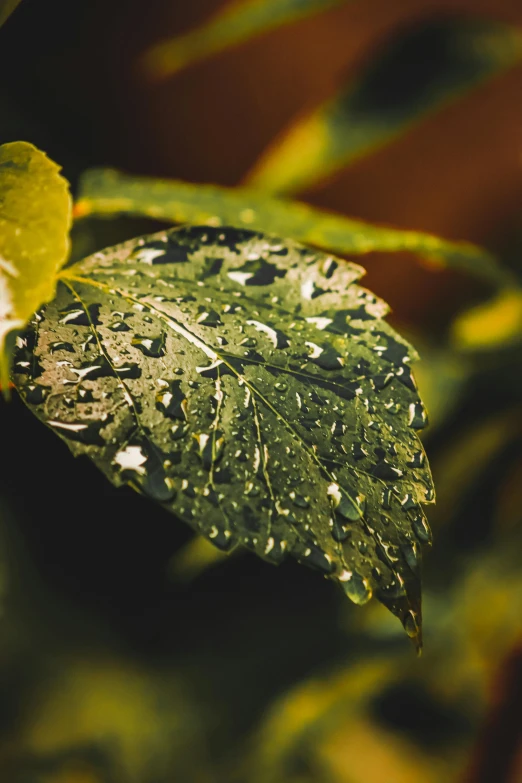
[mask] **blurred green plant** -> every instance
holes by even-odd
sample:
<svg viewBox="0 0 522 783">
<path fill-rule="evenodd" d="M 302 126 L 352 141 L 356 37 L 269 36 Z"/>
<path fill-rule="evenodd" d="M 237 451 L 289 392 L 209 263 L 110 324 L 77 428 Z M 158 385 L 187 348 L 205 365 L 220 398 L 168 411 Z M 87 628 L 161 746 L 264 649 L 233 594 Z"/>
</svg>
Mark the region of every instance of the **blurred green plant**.
<svg viewBox="0 0 522 783">
<path fill-rule="evenodd" d="M 517 287 L 508 287 L 491 300 L 473 307 L 460 314 L 452 324 L 452 339 L 455 346 L 458 350 L 469 351 L 492 351 L 522 343 L 522 291 Z"/>
<path fill-rule="evenodd" d="M 491 253 L 470 243 L 450 241 L 424 232 L 378 226 L 312 207 L 301 202 L 273 198 L 252 189 L 218 187 L 213 185 L 196 185 L 176 180 L 162 180 L 126 175 L 110 169 L 95 169 L 85 173 L 81 179 L 75 213 L 77 219 L 93 215 L 110 216 L 123 215 L 148 218 L 174 223 L 206 224 L 210 226 L 237 226 L 290 238 L 345 255 L 361 256 L 376 251 L 389 253 L 405 251 L 418 255 L 440 266 L 455 267 L 496 287 L 502 288 L 511 284 L 514 278 L 511 272 L 500 265 Z"/>
<path fill-rule="evenodd" d="M 148 78 L 155 80 L 165 79 L 191 64 L 207 58 L 219 52 L 242 43 L 257 35 L 296 21 L 301 18 L 326 11 L 330 8 L 349 2 L 351 0 L 241 0 L 235 1 L 204 25 L 182 36 L 160 42 L 154 45 L 143 56 L 139 65 Z"/>
<path fill-rule="evenodd" d="M 290 193 L 305 189 L 327 178 L 356 160 L 373 152 L 403 135 L 430 115 L 440 110 L 482 84 L 522 61 L 522 34 L 513 27 L 484 20 L 450 18 L 417 24 L 396 36 L 366 68 L 362 68 L 354 83 L 342 87 L 333 98 L 295 121 L 271 146 L 255 165 L 246 181 L 249 186 L 272 193 Z"/>
</svg>

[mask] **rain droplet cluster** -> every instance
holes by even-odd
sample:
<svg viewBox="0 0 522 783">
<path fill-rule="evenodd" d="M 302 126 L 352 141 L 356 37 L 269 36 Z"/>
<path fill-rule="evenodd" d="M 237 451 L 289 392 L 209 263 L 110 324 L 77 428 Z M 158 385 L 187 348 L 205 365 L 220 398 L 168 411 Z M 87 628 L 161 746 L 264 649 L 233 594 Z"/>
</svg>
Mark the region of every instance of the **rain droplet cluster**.
<svg viewBox="0 0 522 783">
<path fill-rule="evenodd" d="M 399 617 L 411 637 L 420 637 L 420 545 L 430 543 L 430 531 L 421 505 L 435 499 L 431 476 L 417 433 L 428 421 L 411 372 L 414 350 L 384 322 L 387 305 L 357 284 L 362 268 L 285 240 L 233 228 L 188 227 L 134 240 L 97 254 L 64 271 L 55 300 L 36 316 L 26 334 L 19 338 L 14 370 L 16 386 L 37 415 L 67 441 L 75 454 L 87 453 L 116 485 L 126 483 L 165 506 L 224 551 L 242 545 L 275 564 L 289 554 L 338 582 L 351 600 L 362 605 L 374 594 Z"/>
</svg>

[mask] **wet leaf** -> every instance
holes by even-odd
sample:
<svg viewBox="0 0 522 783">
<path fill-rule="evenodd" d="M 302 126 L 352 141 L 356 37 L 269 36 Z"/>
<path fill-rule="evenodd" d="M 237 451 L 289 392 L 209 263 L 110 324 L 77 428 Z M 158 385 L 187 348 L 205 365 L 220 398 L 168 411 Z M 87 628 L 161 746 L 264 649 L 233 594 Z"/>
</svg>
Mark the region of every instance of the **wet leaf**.
<svg viewBox="0 0 522 783">
<path fill-rule="evenodd" d="M 495 286 L 509 285 L 512 281 L 512 275 L 500 266 L 489 252 L 470 243 L 449 241 L 427 233 L 379 226 L 348 218 L 338 214 L 314 208 L 300 202 L 269 197 L 256 191 L 242 188 L 227 188 L 210 185 L 197 185 L 175 180 L 161 180 L 125 175 L 111 169 L 92 169 L 83 176 L 80 186 L 79 200 L 75 208 L 75 216 L 122 214 L 156 219 L 177 223 L 207 224 L 211 226 L 232 225 L 277 234 L 343 254 L 362 255 L 375 251 L 386 252 L 409 251 L 440 265 L 458 268 Z"/>
<path fill-rule="evenodd" d="M 182 36 L 164 40 L 154 45 L 142 58 L 141 67 L 149 78 L 157 80 L 166 78 L 193 63 L 207 58 L 225 49 L 235 46 L 256 36 L 304 17 L 319 13 L 349 1 L 347 0 L 243 0 L 229 5 L 205 25 Z"/>
<path fill-rule="evenodd" d="M 508 25 L 473 19 L 462 20 L 450 19 L 433 21 L 409 29 L 391 42 L 377 61 L 372 62 L 355 83 L 350 83 L 334 97 L 291 125 L 260 159 L 247 179 L 249 185 L 272 193 L 290 193 L 305 189 L 358 159 L 391 142 L 430 115 L 522 60 L 522 34 Z"/>
<path fill-rule="evenodd" d="M 229 551 L 239 544 L 277 565 L 289 554 L 338 582 L 352 601 L 364 605 L 374 594 L 400 618 L 409 634 L 420 643 L 420 545 L 429 542 L 430 533 L 420 504 L 434 500 L 432 482 L 418 434 L 427 419 L 409 368 L 416 352 L 384 322 L 387 306 L 356 283 L 363 269 L 288 241 L 242 229 L 201 227 L 182 228 L 134 240 L 99 253 L 62 271 L 55 300 L 36 316 L 15 357 L 14 380 L 24 400 L 43 421 L 67 442 L 74 454 L 87 454 L 115 485 L 127 484 L 166 507 L 221 549 Z"/>
<path fill-rule="evenodd" d="M 8 359 L 4 354 L 4 344 L 7 333 L 22 327 L 40 305 L 52 299 L 55 289 L 57 272 L 67 257 L 69 246 L 69 233 L 71 218 L 71 200 L 66 180 L 59 175 L 60 167 L 30 143 L 16 142 L 0 146 L 0 364 L 3 369 L 4 389 Z"/>
<path fill-rule="evenodd" d="M 13 12 L 19 4 L 21 0 L 0 0 L 0 28 L 8 18 Z"/>
</svg>

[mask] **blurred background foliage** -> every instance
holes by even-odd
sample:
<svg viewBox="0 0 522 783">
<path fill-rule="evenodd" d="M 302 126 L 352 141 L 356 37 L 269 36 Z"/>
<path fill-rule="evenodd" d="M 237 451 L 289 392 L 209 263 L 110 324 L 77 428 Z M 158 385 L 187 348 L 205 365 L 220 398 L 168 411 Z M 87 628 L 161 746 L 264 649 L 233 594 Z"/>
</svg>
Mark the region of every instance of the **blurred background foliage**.
<svg viewBox="0 0 522 783">
<path fill-rule="evenodd" d="M 367 285 L 393 305 L 393 322 L 420 350 L 417 377 L 433 421 L 425 437 L 439 495 L 430 517 L 436 540 L 424 566 L 425 654 L 417 661 L 399 626 L 380 604 L 355 608 L 329 583 L 291 562 L 276 570 L 246 554 L 224 559 L 192 536 L 189 530 L 130 491 L 113 489 L 86 460 L 72 461 L 64 445 L 37 423 L 18 400 L 0 406 L 4 460 L 0 477 L 1 610 L 0 673 L 0 771 L 8 783 L 314 783 L 517 783 L 522 780 L 522 307 L 521 282 L 522 6 L 517 0 L 271 0 L 112 1 L 23 0 L 0 32 L 0 143 L 26 138 L 62 164 L 77 196 L 73 257 L 179 220 L 274 222 L 365 264 Z M 0 22 L 18 4 L 0 3 Z M 210 183 L 213 187 L 197 191 L 190 183 Z M 309 206 L 280 201 L 290 195 Z"/>
</svg>

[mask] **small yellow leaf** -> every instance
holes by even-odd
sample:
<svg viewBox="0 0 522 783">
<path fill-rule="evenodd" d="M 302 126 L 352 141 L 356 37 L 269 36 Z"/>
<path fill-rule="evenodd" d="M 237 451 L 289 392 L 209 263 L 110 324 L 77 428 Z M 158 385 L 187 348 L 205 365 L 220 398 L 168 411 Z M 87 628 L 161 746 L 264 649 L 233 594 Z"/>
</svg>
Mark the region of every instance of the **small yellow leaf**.
<svg viewBox="0 0 522 783">
<path fill-rule="evenodd" d="M 21 328 L 41 304 L 53 298 L 57 272 L 68 256 L 72 205 L 67 181 L 59 175 L 60 167 L 30 143 L 16 142 L 0 146 L 0 376 L 3 388 L 7 388 L 8 361 L 4 350 L 5 338 L 11 331 Z"/>
</svg>

